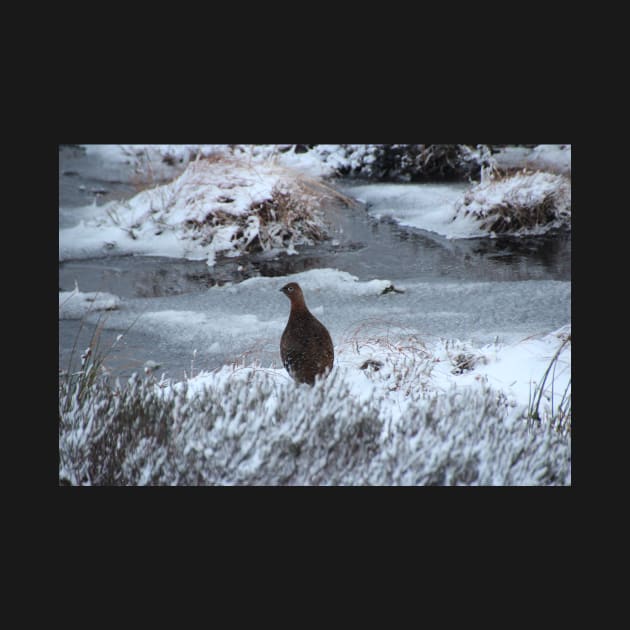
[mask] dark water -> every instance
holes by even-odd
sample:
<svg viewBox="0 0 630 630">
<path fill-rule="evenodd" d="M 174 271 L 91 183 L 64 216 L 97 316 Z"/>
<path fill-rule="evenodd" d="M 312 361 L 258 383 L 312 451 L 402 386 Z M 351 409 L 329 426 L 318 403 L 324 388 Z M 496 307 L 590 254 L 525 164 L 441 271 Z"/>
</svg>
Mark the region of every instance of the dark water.
<svg viewBox="0 0 630 630">
<path fill-rule="evenodd" d="M 87 153 L 83 148 L 73 145 L 62 145 L 59 149 L 59 207 L 67 209 L 88 205 L 94 202 L 101 203 L 114 199 L 127 198 L 136 192 L 139 179 L 134 175 L 131 163 L 119 165 L 103 159 L 99 155 Z"/>
<path fill-rule="evenodd" d="M 378 278 L 400 281 L 414 279 L 427 282 L 448 280 L 467 281 L 571 280 L 571 233 L 563 233 L 543 237 L 451 240 L 413 228 L 399 226 L 391 219 L 376 220 L 368 216 L 364 209 L 344 209 L 344 219 L 334 219 L 345 224 L 342 234 L 337 223 L 334 240 L 314 246 L 299 246 L 299 255 L 255 255 L 219 260 L 212 269 L 204 262 L 153 256 L 123 256 L 64 261 L 59 264 L 59 288 L 65 291 L 72 290 L 76 279 L 82 291 L 104 291 L 124 297 L 155 297 L 188 293 L 231 282 L 239 282 L 253 276 L 281 276 L 311 269 L 328 267 L 346 271 L 363 280 Z"/>
</svg>

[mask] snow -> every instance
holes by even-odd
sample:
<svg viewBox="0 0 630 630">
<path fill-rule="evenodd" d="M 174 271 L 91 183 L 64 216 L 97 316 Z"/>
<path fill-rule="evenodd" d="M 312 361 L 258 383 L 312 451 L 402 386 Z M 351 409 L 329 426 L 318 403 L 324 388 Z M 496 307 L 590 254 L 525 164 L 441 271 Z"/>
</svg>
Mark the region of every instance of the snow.
<svg viewBox="0 0 630 630">
<path fill-rule="evenodd" d="M 192 372 L 184 380 L 174 380 L 158 374 L 160 365 L 147 360 L 142 378 L 128 381 L 141 386 L 137 403 L 126 402 L 118 388 L 115 397 L 106 389 L 94 403 L 80 408 L 80 397 L 70 397 L 60 427 L 60 477 L 75 483 L 297 484 L 505 484 L 570 483 L 570 436 L 546 429 L 570 392 L 571 328 L 568 324 L 550 333 L 524 336 L 515 340 L 478 343 L 450 338 L 423 338 L 403 327 L 373 328 L 360 326 L 350 334 L 335 338 L 335 365 L 330 375 L 315 388 L 295 384 L 281 367 L 248 360 L 225 365 L 213 371 Z M 148 313 L 148 325 L 154 329 L 165 324 L 184 335 L 200 328 L 208 343 L 216 333 L 223 345 L 265 325 L 276 342 L 287 317 L 265 321 L 249 313 L 218 318 L 195 311 Z M 314 273 L 301 278 L 313 290 L 307 299 L 318 316 L 328 314 L 313 286 L 330 286 L 336 281 L 349 294 L 356 285 L 357 292 L 382 300 L 375 285 L 368 288 L 342 272 Z M 98 466 L 107 466 L 99 436 L 122 435 L 127 442 L 118 449 L 111 472 L 87 467 L 96 448 Z M 528 428 L 526 418 L 537 390 L 555 357 L 558 361 L 544 384 L 539 410 L 544 424 Z M 150 437 L 165 422 L 169 422 L 169 442 L 163 446 Z M 260 289 L 261 279 L 249 280 L 249 289 Z M 215 297 L 236 287 L 209 290 Z M 272 282 L 282 283 L 286 278 L 266 279 L 268 291 Z M 130 432 L 125 423 L 133 420 L 137 428 Z M 148 405 L 145 415 L 136 410 L 141 404 Z M 163 409 L 151 399 L 156 396 L 163 401 Z M 200 361 L 204 351 L 192 355 Z M 102 416 L 90 410 L 103 409 Z"/>
<path fill-rule="evenodd" d="M 76 286 L 75 290 L 68 292 L 59 292 L 59 319 L 80 319 L 93 312 L 100 311 L 111 311 L 120 307 L 121 300 L 118 296 L 102 292 L 81 292 Z"/>
<path fill-rule="evenodd" d="M 121 303 L 119 297 L 109 296 L 122 307 L 108 312 L 107 327 L 116 330 L 130 330 L 130 334 L 142 336 L 142 344 L 150 348 L 154 338 L 157 353 L 142 357 L 160 362 L 168 377 L 182 377 L 173 368 L 173 355 L 179 365 L 186 365 L 197 348 L 196 370 L 208 369 L 223 364 L 257 363 L 266 368 L 280 369 L 278 343 L 288 317 L 289 302 L 278 290 L 289 281 L 298 282 L 304 290 L 308 308 L 330 329 L 339 363 L 362 362 L 372 357 L 365 353 L 374 339 L 378 351 L 374 358 L 380 360 L 385 342 L 405 347 L 428 347 L 433 354 L 440 354 L 442 339 L 458 340 L 469 345 L 465 351 L 486 353 L 485 346 L 496 343 L 511 344 L 528 336 L 557 328 L 570 320 L 571 282 L 550 281 L 480 282 L 396 282 L 393 293 L 390 279 L 376 278 L 362 281 L 342 269 L 322 268 L 283 276 L 251 278 L 238 283 L 212 287 L 198 293 L 150 298 L 128 298 Z M 84 307 L 73 314 L 76 318 L 85 313 L 86 320 L 96 325 L 101 313 L 87 310 L 87 301 Z M 65 309 L 59 317 L 69 317 Z"/>
<path fill-rule="evenodd" d="M 452 462 L 479 461 L 477 483 L 536 483 L 545 464 L 534 455 L 525 463 L 531 467 L 504 477 L 491 462 L 493 456 L 511 462 L 517 449 L 533 443 L 535 438 L 519 430 L 552 361 L 554 365 L 544 384 L 540 411 L 547 420 L 557 413 L 571 387 L 571 328 L 570 319 L 571 282 L 537 281 L 472 283 L 407 281 L 395 287 L 385 278 L 362 280 L 342 270 L 325 267 L 279 277 L 256 277 L 186 296 L 125 300 L 106 292 L 59 292 L 59 318 L 95 320 L 108 310 L 108 327 L 151 335 L 170 348 L 186 348 L 195 362 L 186 378 L 169 375 L 167 361 L 146 360 L 141 376 L 163 397 L 181 393 L 168 417 L 178 422 L 210 394 L 221 411 L 213 425 L 204 425 L 204 409 L 199 410 L 199 420 L 181 426 L 181 452 L 191 460 L 169 481 L 195 479 L 194 473 L 214 483 L 251 483 L 284 478 L 280 472 L 286 449 L 312 448 L 308 483 L 384 483 L 447 483 L 468 478 Z M 240 254 L 239 246 L 261 234 L 260 221 L 250 213 L 252 205 L 266 200 L 276 189 L 293 187 L 298 169 L 312 177 L 326 175 L 342 154 L 333 144 L 303 154 L 266 147 L 251 148 L 248 162 L 215 145 L 154 146 L 141 149 L 157 163 L 165 153 L 185 163 L 192 156 L 224 155 L 221 160 L 190 162 L 174 181 L 141 192 L 127 201 L 84 207 L 79 224 L 60 229 L 59 260 L 116 253 L 150 254 L 201 259 L 212 265 L 216 256 Z M 561 174 L 538 173 L 478 184 L 354 184 L 343 191 L 367 202 L 369 213 L 376 217 L 390 216 L 401 223 L 456 239 L 489 235 L 472 216 L 506 200 L 534 202 L 561 189 L 570 218 L 570 188 Z M 288 316 L 289 303 L 277 290 L 290 280 L 301 283 L 310 310 L 329 328 L 335 344 L 335 366 L 327 384 L 310 389 L 295 385 L 279 363 L 278 342 Z M 350 465 L 335 477 L 326 477 L 330 453 L 319 444 L 337 444 L 345 435 L 370 434 L 379 444 L 379 460 L 358 478 Z M 136 483 L 149 485 L 166 458 L 144 437 L 133 451 L 138 463 Z M 88 446 L 93 418 L 63 434 L 64 454 Z M 544 145 L 526 154 L 540 163 L 570 164 L 570 150 Z M 218 224 L 206 242 L 188 223 L 205 223 L 209 211 L 235 220 Z M 86 146 L 113 161 L 128 162 L 139 148 Z M 532 330 L 530 314 L 543 306 L 555 315 L 539 330 Z M 489 399 L 507 410 L 496 424 L 483 418 Z M 60 475 L 85 484 L 86 478 L 65 461 L 60 463 Z M 504 439 L 503 430 L 518 432 L 512 447 Z M 219 356 L 223 367 L 207 371 L 207 363 Z M 64 416 L 64 422 L 74 422 L 80 415 L 76 409 Z M 343 469 L 346 451 L 332 457 Z M 374 428 L 370 423 L 375 413 L 384 423 Z M 223 466 L 231 476 L 212 475 Z M 243 233 L 236 246 L 237 221 Z M 296 237 L 285 248 L 295 252 Z M 567 458 L 566 441 L 558 452 Z"/>
<path fill-rule="evenodd" d="M 286 276 L 281 280 L 264 277 L 257 277 L 248 279 L 238 284 L 238 291 L 247 290 L 259 287 L 265 289 L 271 284 L 275 286 L 279 282 L 285 283 L 292 282 L 299 282 L 303 290 L 315 295 L 322 291 L 333 291 L 349 296 L 374 296 L 382 294 L 391 284 L 389 280 L 376 279 L 360 282 L 358 278 L 347 272 L 328 268 L 315 269 Z M 237 291 L 236 287 L 232 287 L 231 291 Z"/>
<path fill-rule="evenodd" d="M 562 390 L 567 382 L 571 346 L 564 343 L 571 329 L 566 327 L 551 334 L 485 350 L 477 358 L 478 367 L 458 376 L 450 369 L 452 352 L 466 349 L 452 344 L 414 349 L 383 343 L 379 356 L 384 360 L 380 369 L 360 369 L 351 350 L 341 349 L 341 358 L 328 377 L 313 387 L 296 384 L 280 370 L 254 366 L 227 366 L 174 383 L 152 376 L 130 379 L 127 392 L 95 388 L 93 401 L 82 408 L 79 396 L 66 398 L 67 409 L 60 420 L 60 477 L 74 484 L 100 483 L 269 485 L 281 484 L 342 485 L 371 484 L 510 485 L 571 484 L 571 434 L 552 426 L 548 415 L 561 403 L 551 398 L 551 389 Z M 548 362 L 563 347 L 553 385 L 546 385 L 541 421 L 526 421 L 528 403 L 519 392 L 535 385 L 528 380 L 533 376 L 540 382 Z M 507 384 L 507 389 L 491 388 L 488 377 L 493 368 Z M 111 457 L 102 436 L 123 435 Z M 91 413 L 92 408 L 103 408 L 102 414 Z"/>
<path fill-rule="evenodd" d="M 370 215 L 377 219 L 389 216 L 402 225 L 438 233 L 449 238 L 466 237 L 484 234 L 472 220 L 467 225 L 463 222 L 453 223 L 455 205 L 469 188 L 468 184 L 433 184 L 385 183 L 343 186 L 343 192 L 367 204 Z"/>
<path fill-rule="evenodd" d="M 416 372 L 417 382 L 427 391 L 447 391 L 451 386 L 479 388 L 486 383 L 502 391 L 514 405 L 527 406 L 535 382 L 540 380 L 555 351 L 570 331 L 570 324 L 550 333 L 519 333 L 518 316 L 511 322 L 501 322 L 485 332 L 478 329 L 474 337 L 456 338 L 456 332 L 475 329 L 474 320 L 463 329 L 461 320 L 471 308 L 469 295 L 471 287 L 448 283 L 410 283 L 404 287 L 405 294 L 382 294 L 392 284 L 387 280 L 377 279 L 362 282 L 347 272 L 331 269 L 316 269 L 288 276 L 251 278 L 235 285 L 210 288 L 204 296 L 198 296 L 191 310 L 146 310 L 134 325 L 140 330 L 200 351 L 195 362 L 201 369 L 209 353 L 232 356 L 241 370 L 263 369 L 283 380 L 288 378 L 279 361 L 277 344 L 288 317 L 288 303 L 278 291 L 288 281 L 299 282 L 305 293 L 309 308 L 330 330 L 335 346 L 335 364 L 350 385 L 353 393 L 361 399 L 371 396 L 376 386 L 393 403 L 401 405 L 403 400 L 387 393 L 399 374 L 413 364 L 422 364 L 427 369 Z M 432 316 L 442 320 L 443 331 L 452 333 L 449 337 L 423 332 L 424 317 L 417 314 L 426 300 L 435 301 L 439 296 L 454 309 L 439 311 Z M 524 281 L 512 286 L 508 283 L 487 283 L 487 302 L 490 309 L 502 299 L 509 303 L 523 293 Z M 556 370 L 555 396 L 563 393 L 570 375 L 570 346 L 563 353 Z M 221 384 L 234 368 L 227 368 L 188 380 L 192 392 L 197 385 Z M 117 328 L 128 325 L 136 317 L 133 312 L 110 315 L 110 323 Z M 570 289 L 569 283 L 555 283 L 551 290 L 564 296 Z M 474 357 L 460 374 L 457 368 L 459 355 Z M 376 371 L 359 369 L 367 361 L 379 362 L 383 366 Z M 547 302 L 550 297 L 544 293 L 540 298 Z M 535 309 L 540 307 L 534 302 L 530 306 Z"/>
<path fill-rule="evenodd" d="M 150 170 L 165 175 L 173 172 L 164 159 L 180 168 L 199 157 L 218 156 L 241 156 L 250 161 L 259 162 L 272 160 L 278 165 L 296 169 L 315 177 L 326 177 L 334 174 L 337 169 L 344 167 L 355 169 L 362 164 L 369 164 L 373 159 L 374 145 L 358 145 L 320 144 L 305 152 L 295 152 L 295 146 L 285 145 L 232 145 L 200 144 L 168 145 L 151 144 L 123 145 L 82 145 L 88 153 L 100 156 L 104 160 L 122 164 L 134 164 L 137 169 Z M 529 168 L 571 175 L 571 144 L 543 144 L 530 148 L 515 146 L 502 147 L 491 157 L 500 168 Z M 471 155 L 477 151 L 471 150 Z"/>
<path fill-rule="evenodd" d="M 543 233 L 561 226 L 570 226 L 571 208 L 570 182 L 563 176 L 544 172 L 529 174 L 519 174 L 497 180 L 487 180 L 474 185 L 458 184 L 371 184 L 344 186 L 344 192 L 367 204 L 369 213 L 376 218 L 391 217 L 400 224 L 436 233 L 450 239 L 487 237 L 490 232 L 483 222 L 497 206 L 534 208 L 548 197 L 552 197 L 557 201 L 554 209 L 556 221 L 524 227 L 515 227 L 510 233 L 523 236 Z"/>
</svg>

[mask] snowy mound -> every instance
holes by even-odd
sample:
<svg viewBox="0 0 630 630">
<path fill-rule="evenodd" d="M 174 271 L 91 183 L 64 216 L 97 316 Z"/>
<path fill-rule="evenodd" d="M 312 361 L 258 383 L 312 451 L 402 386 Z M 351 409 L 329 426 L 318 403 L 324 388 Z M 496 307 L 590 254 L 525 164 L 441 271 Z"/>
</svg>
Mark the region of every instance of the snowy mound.
<svg viewBox="0 0 630 630">
<path fill-rule="evenodd" d="M 326 236 L 326 228 L 320 208 L 321 201 L 330 194 L 330 189 L 316 180 L 271 162 L 252 163 L 223 155 L 215 156 L 189 163 L 184 172 L 172 182 L 143 191 L 125 202 L 111 202 L 98 209 L 92 208 L 89 217 L 74 227 L 60 230 L 60 260 L 110 253 L 133 253 L 163 255 L 207 260 L 209 266 L 213 265 L 217 254 L 234 256 L 247 252 L 280 249 L 292 252 L 295 245 L 314 242 Z"/>
<path fill-rule="evenodd" d="M 379 295 L 391 289 L 392 284 L 389 280 L 377 279 L 362 282 L 355 276 L 347 272 L 336 269 L 324 268 L 322 269 L 314 269 L 294 274 L 286 278 L 286 282 L 290 281 L 299 283 L 303 289 L 308 292 L 332 291 L 347 295 L 358 296 Z M 277 278 L 255 277 L 239 283 L 239 291 L 250 287 L 259 286 L 263 287 L 274 286 L 278 283 Z"/>
<path fill-rule="evenodd" d="M 67 292 L 59 292 L 59 319 L 81 319 L 89 313 L 96 311 L 108 311 L 118 309 L 120 305 L 121 301 L 119 297 L 108 293 L 98 292 L 80 292 L 77 288 L 73 291 Z"/>
<path fill-rule="evenodd" d="M 570 180 L 560 175 L 542 172 L 522 173 L 498 179 L 488 180 L 477 185 L 467 192 L 455 208 L 456 215 L 454 221 L 470 224 L 471 220 L 485 233 L 536 234 L 542 233 L 554 228 L 570 227 L 571 213 L 571 189 Z"/>
</svg>

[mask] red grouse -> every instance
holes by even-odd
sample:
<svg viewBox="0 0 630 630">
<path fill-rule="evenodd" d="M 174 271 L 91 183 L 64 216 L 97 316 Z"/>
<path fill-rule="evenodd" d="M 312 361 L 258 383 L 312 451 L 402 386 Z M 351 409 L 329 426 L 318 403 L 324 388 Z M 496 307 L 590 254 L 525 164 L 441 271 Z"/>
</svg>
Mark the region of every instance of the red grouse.
<svg viewBox="0 0 630 630">
<path fill-rule="evenodd" d="M 333 366 L 334 355 L 332 339 L 327 329 L 307 308 L 301 287 L 296 282 L 290 282 L 280 289 L 291 301 L 291 309 L 289 319 L 281 338 L 280 347 L 281 358 L 286 371 L 298 382 L 313 385 L 317 376 L 326 374 Z"/>
</svg>

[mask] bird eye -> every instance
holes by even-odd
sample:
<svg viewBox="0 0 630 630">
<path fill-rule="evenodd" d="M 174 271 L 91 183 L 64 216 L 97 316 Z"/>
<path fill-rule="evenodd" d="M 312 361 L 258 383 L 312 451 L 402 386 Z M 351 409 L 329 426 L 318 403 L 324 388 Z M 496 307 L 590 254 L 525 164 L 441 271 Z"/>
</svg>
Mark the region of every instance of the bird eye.
<svg viewBox="0 0 630 630">
<path fill-rule="evenodd" d="M 293 291 L 293 287 L 289 286 L 291 287 L 287 287 L 287 289 L 290 293 L 291 292 Z"/>
</svg>

